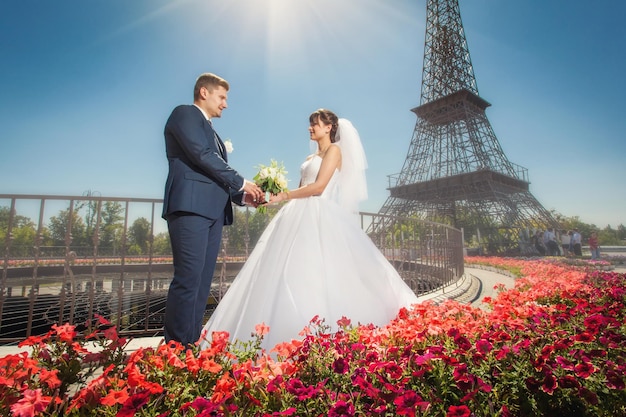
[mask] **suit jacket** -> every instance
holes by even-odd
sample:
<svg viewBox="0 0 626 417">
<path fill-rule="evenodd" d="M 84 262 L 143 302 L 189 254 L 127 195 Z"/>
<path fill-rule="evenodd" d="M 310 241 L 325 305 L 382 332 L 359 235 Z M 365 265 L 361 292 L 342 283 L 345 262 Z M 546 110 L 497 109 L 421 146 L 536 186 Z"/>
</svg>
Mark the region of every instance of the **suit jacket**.
<svg viewBox="0 0 626 417">
<path fill-rule="evenodd" d="M 224 144 L 204 116 L 200 109 L 193 105 L 180 105 L 173 110 L 164 129 L 166 152 L 169 163 L 169 172 L 166 182 L 162 216 L 166 219 L 169 214 L 180 211 L 192 213 L 212 219 L 218 218 L 222 212 L 226 215 L 224 224 L 232 224 L 233 218 L 232 201 L 242 206 L 243 192 L 239 191 L 243 186 L 244 178 L 228 165 Z"/>
</svg>

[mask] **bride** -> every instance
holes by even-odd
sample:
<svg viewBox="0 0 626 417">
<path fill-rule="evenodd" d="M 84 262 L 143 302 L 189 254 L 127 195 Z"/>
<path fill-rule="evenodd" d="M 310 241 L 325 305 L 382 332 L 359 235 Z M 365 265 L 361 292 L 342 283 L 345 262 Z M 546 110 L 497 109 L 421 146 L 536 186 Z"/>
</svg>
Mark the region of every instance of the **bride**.
<svg viewBox="0 0 626 417">
<path fill-rule="evenodd" d="M 301 179 L 299 188 L 271 196 L 270 204 L 288 200 L 264 231 L 247 261 L 204 327 L 200 348 L 209 347 L 212 331 L 229 331 L 230 340 L 251 340 L 257 324 L 269 325 L 269 332 L 263 339 L 262 347 L 268 351 L 277 344 L 299 338 L 299 334 L 315 316 L 325 320 L 325 324 L 337 329 L 336 322 L 345 316 L 353 323 L 384 325 L 396 316 L 401 307 L 408 307 L 417 301 L 417 297 L 360 227 L 357 221 L 358 202 L 367 196 L 365 176 L 366 160 L 357 131 L 347 119 L 339 119 L 331 110 L 319 109 L 310 115 L 310 138 L 317 143 L 317 152 L 307 158 L 301 167 Z"/>
</svg>

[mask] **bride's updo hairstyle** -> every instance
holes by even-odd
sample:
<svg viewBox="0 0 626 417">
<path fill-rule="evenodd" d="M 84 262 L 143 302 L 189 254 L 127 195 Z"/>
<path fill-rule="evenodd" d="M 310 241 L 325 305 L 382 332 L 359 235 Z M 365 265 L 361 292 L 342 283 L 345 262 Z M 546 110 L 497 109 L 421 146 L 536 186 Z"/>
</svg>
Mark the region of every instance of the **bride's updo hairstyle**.
<svg viewBox="0 0 626 417">
<path fill-rule="evenodd" d="M 320 119 L 324 124 L 328 125 L 328 124 L 332 125 L 330 133 L 331 144 L 336 142 L 335 138 L 338 128 L 338 118 L 332 111 L 325 109 L 318 109 L 310 115 L 309 120 L 311 124 L 317 123 Z"/>
</svg>

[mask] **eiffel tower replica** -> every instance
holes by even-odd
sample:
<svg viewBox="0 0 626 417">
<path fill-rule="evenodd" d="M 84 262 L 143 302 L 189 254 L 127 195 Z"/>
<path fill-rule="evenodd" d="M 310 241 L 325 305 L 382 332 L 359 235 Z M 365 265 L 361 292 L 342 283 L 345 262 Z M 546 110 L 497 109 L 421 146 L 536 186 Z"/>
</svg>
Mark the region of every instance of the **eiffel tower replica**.
<svg viewBox="0 0 626 417">
<path fill-rule="evenodd" d="M 527 169 L 509 162 L 484 112 L 489 103 L 479 96 L 478 90 L 460 14 L 458 0 L 428 0 L 425 45 L 420 105 L 412 110 L 418 117 L 407 156 L 400 173 L 389 176 L 390 195 L 378 214 L 406 217 L 413 217 L 463 228 L 466 237 L 475 235 L 484 253 L 497 254 L 536 254 L 531 238 L 534 230 L 559 229 L 558 221 L 530 194 Z M 372 233 L 385 221 L 384 215 L 378 223 L 372 223 L 369 228 Z"/>
</svg>

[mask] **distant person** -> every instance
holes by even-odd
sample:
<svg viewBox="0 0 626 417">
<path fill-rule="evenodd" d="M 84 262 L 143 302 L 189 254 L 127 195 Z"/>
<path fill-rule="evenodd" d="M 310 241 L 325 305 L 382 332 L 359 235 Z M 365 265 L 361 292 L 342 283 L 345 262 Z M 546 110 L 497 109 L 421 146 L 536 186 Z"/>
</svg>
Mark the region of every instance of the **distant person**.
<svg viewBox="0 0 626 417">
<path fill-rule="evenodd" d="M 591 255 L 591 259 L 594 260 L 600 259 L 600 251 L 598 237 L 596 232 L 592 232 L 591 235 L 588 240 L 588 244 L 590 249 Z"/>
<path fill-rule="evenodd" d="M 533 236 L 533 238 L 532 238 L 534 246 L 537 251 L 541 256 L 545 256 L 546 254 L 546 248 L 544 244 L 543 238 L 543 234 L 542 232 L 538 230 Z"/>
<path fill-rule="evenodd" d="M 561 243 L 561 247 L 563 252 L 563 256 L 569 256 L 570 254 L 571 231 L 562 230 L 560 235 Z"/>
<path fill-rule="evenodd" d="M 582 256 L 582 248 L 581 244 L 582 242 L 582 238 L 580 233 L 577 228 L 573 229 L 573 233 L 571 239 L 571 244 L 572 250 L 575 256 Z"/>
<path fill-rule="evenodd" d="M 543 235 L 544 246 L 546 247 L 546 252 L 548 256 L 558 256 L 559 252 L 558 245 L 556 241 L 556 236 L 552 228 L 548 228 Z"/>
<path fill-rule="evenodd" d="M 180 105 L 173 110 L 165 126 L 165 142 L 169 171 L 166 182 L 162 216 L 167 221 L 173 256 L 174 276 L 169 288 L 166 302 L 164 334 L 166 341 L 177 341 L 185 345 L 193 344 L 199 339 L 221 241 L 223 225 L 233 224 L 232 200 L 241 206 L 245 203 L 255 206 L 265 195 L 255 183 L 246 180 L 228 164 L 226 147 L 213 128 L 211 120 L 220 117 L 227 104 L 228 82 L 215 74 L 206 73 L 199 76 L 194 87 L 194 105 Z"/>
</svg>

